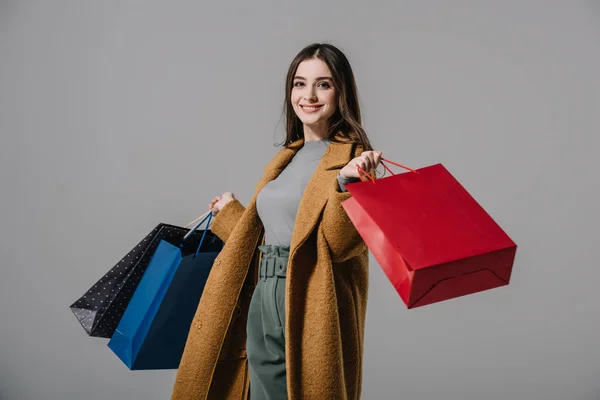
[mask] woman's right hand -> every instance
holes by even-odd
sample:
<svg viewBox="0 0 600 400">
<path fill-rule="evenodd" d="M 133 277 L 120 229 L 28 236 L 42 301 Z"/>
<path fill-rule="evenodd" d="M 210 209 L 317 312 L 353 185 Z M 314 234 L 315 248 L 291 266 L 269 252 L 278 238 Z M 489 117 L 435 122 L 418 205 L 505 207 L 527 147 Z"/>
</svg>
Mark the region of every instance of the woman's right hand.
<svg viewBox="0 0 600 400">
<path fill-rule="evenodd" d="M 212 210 L 213 217 L 214 216 L 218 215 L 217 214 L 226 204 L 235 199 L 234 193 L 230 192 L 225 192 L 220 196 L 216 196 L 209 204 L 209 210 Z"/>
</svg>

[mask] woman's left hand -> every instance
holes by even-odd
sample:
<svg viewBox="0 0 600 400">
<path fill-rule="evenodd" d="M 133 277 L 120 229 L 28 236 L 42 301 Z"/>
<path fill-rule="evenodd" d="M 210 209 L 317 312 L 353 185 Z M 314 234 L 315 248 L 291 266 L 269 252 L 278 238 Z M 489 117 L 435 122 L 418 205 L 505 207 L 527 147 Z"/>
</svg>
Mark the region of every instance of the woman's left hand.
<svg viewBox="0 0 600 400">
<path fill-rule="evenodd" d="M 359 178 L 360 180 L 360 175 L 356 166 L 360 166 L 366 172 L 370 173 L 376 169 L 380 162 L 382 157 L 382 151 L 366 151 L 361 153 L 361 155 L 353 159 L 345 166 L 340 170 L 340 175 L 345 178 L 351 179 L 352 178 Z"/>
</svg>

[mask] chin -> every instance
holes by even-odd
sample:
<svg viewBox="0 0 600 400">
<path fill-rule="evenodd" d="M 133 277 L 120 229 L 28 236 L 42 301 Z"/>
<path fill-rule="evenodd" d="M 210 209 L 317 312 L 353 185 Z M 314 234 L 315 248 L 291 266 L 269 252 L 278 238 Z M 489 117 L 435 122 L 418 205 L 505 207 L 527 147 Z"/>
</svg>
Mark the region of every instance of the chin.
<svg viewBox="0 0 600 400">
<path fill-rule="evenodd" d="M 321 119 L 306 118 L 300 118 L 301 122 L 306 125 L 309 126 L 317 125 L 322 122 Z"/>
</svg>

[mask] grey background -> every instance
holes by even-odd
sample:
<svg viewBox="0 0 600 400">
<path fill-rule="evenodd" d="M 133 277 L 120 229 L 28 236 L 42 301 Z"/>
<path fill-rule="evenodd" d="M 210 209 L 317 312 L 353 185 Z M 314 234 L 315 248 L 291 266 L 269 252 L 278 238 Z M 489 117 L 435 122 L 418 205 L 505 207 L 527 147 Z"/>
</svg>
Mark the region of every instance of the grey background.
<svg viewBox="0 0 600 400">
<path fill-rule="evenodd" d="M 476 399 L 600 399 L 598 216 L 600 197 L 597 178 L 600 122 L 600 4 L 596 1 L 466 1 L 286 2 L 100 1 L 4 1 L 0 2 L 0 171 L 1 177 L 0 398 L 38 400 L 168 399 L 175 376 L 175 371 L 128 371 L 101 339 L 87 337 L 67 307 L 160 221 L 183 225 L 202 213 L 212 197 L 230 189 L 247 205 L 264 166 L 277 150 L 272 144 L 283 137 L 281 110 L 285 72 L 295 53 L 312 41 L 327 41 L 345 50 L 355 70 L 367 129 L 375 145 L 388 158 L 417 168 L 442 161 L 520 246 L 510 286 L 409 311 L 372 258 L 364 365 L 363 399 L 465 400 Z"/>
</svg>

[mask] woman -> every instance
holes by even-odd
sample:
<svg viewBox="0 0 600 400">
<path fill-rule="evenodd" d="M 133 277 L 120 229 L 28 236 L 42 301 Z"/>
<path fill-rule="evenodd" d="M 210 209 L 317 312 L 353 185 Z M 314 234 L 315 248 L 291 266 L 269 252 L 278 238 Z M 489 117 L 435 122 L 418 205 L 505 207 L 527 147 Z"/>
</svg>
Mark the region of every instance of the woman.
<svg viewBox="0 0 600 400">
<path fill-rule="evenodd" d="M 343 185 L 360 180 L 359 169 L 374 171 L 382 154 L 373 150 L 362 127 L 355 80 L 348 60 L 340 50 L 329 44 L 313 44 L 303 49 L 293 60 L 287 75 L 285 100 L 287 135 L 284 147 L 265 168 L 252 199 L 246 208 L 229 192 L 214 198 L 209 207 L 215 216 L 211 230 L 226 243 L 215 261 L 192 324 L 174 387 L 172 400 L 211 399 L 290 399 L 294 400 L 359 399 L 361 394 L 363 344 L 368 285 L 368 249 L 341 206 L 341 202 L 351 197 Z"/>
</svg>

